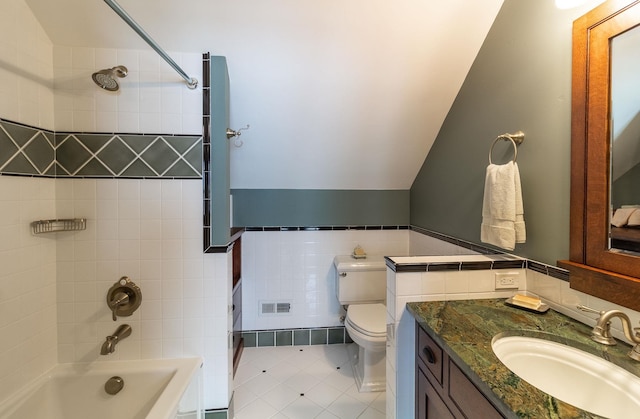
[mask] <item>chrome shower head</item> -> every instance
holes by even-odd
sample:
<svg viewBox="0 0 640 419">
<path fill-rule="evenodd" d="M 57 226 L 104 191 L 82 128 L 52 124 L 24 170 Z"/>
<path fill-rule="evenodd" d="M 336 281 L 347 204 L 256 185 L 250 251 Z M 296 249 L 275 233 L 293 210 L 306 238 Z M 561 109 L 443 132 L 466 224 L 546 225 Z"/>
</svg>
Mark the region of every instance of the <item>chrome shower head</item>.
<svg viewBox="0 0 640 419">
<path fill-rule="evenodd" d="M 103 89 L 110 91 L 116 91 L 119 89 L 119 85 L 117 81 L 117 77 L 120 78 L 127 76 L 128 72 L 127 68 L 124 66 L 117 66 L 110 69 L 101 70 L 92 74 L 92 79 L 97 85 Z"/>
</svg>

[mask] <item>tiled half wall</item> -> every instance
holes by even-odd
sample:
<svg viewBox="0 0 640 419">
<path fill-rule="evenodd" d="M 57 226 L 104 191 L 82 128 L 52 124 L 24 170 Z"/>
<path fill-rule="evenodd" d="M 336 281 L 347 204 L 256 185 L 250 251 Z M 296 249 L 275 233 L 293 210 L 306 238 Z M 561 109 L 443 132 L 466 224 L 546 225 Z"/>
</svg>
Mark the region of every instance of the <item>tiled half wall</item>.
<svg viewBox="0 0 640 419">
<path fill-rule="evenodd" d="M 55 177 L 148 178 L 200 178 L 202 170 L 202 136 L 147 134 L 84 133 L 57 133 L 5 120 L 0 119 L 0 173 L 4 174 Z"/>
</svg>

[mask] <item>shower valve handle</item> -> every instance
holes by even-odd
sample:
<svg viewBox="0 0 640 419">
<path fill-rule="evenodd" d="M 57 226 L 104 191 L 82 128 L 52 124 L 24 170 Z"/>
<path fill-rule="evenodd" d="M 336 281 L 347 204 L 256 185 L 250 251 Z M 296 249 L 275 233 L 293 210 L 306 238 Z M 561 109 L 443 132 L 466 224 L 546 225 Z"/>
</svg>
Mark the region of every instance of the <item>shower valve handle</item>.
<svg viewBox="0 0 640 419">
<path fill-rule="evenodd" d="M 109 305 L 110 308 L 112 312 L 112 320 L 115 321 L 117 320 L 116 312 L 120 306 L 127 304 L 129 301 L 129 295 L 123 292 L 119 292 L 115 294 L 114 298 Z"/>
</svg>

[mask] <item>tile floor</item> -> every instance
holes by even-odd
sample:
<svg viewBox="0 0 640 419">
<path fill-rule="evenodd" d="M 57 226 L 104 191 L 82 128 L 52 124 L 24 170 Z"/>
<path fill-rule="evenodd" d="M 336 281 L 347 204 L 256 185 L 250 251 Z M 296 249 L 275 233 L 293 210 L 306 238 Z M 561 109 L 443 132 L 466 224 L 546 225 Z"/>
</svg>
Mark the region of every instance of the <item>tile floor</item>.
<svg viewBox="0 0 640 419">
<path fill-rule="evenodd" d="M 347 349 L 350 344 L 326 345 L 265 347 L 245 348 L 234 379 L 235 392 L 234 401 L 236 419 L 308 419 L 312 418 L 325 419 L 385 419 L 385 393 L 359 393 L 354 380 Z"/>
</svg>

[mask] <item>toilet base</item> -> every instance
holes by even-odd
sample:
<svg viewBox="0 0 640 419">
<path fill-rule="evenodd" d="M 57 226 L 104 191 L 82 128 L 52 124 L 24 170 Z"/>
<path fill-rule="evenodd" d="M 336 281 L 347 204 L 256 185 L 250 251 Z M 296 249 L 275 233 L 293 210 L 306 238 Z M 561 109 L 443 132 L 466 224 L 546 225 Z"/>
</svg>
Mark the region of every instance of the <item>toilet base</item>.
<svg viewBox="0 0 640 419">
<path fill-rule="evenodd" d="M 386 390 L 386 351 L 379 351 L 375 352 L 366 350 L 360 346 L 354 343 L 347 347 L 354 376 L 359 392 L 380 392 Z"/>
</svg>

